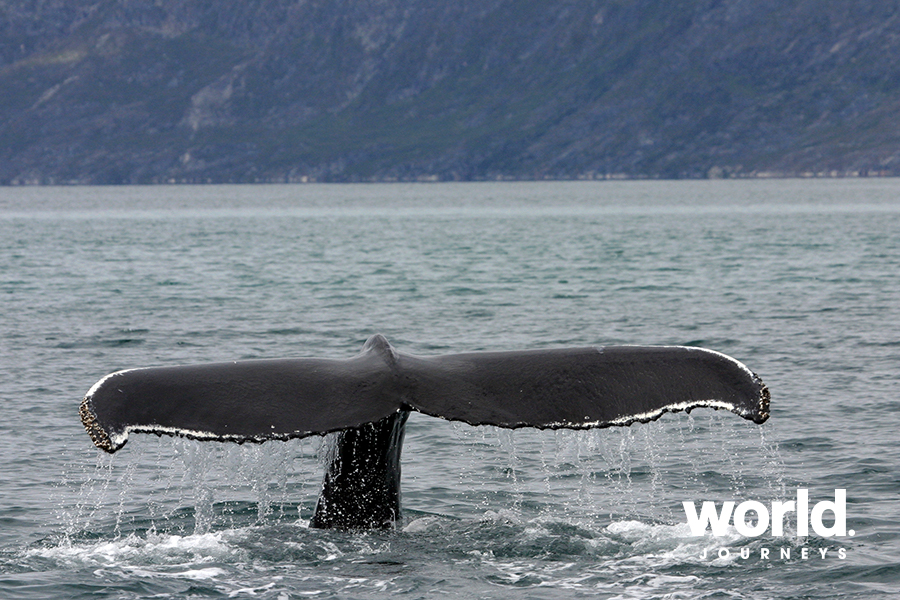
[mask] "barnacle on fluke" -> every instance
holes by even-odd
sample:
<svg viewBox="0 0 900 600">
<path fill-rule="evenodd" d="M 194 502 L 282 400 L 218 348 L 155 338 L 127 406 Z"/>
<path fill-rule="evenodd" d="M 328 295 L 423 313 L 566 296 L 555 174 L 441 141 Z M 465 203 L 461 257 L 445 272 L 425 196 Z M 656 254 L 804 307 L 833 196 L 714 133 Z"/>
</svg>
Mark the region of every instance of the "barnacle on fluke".
<svg viewBox="0 0 900 600">
<path fill-rule="evenodd" d="M 91 408 L 89 400 L 85 397 L 80 406 L 79 411 L 82 422 L 94 445 L 103 450 L 112 453 L 115 449 L 108 435 L 99 423 Z"/>
<path fill-rule="evenodd" d="M 771 397 L 769 389 L 755 373 L 753 373 L 754 380 L 760 386 L 759 401 L 757 412 L 757 416 L 753 419 L 756 423 L 760 424 L 764 422 L 769 418 L 770 414 L 769 410 Z"/>
</svg>

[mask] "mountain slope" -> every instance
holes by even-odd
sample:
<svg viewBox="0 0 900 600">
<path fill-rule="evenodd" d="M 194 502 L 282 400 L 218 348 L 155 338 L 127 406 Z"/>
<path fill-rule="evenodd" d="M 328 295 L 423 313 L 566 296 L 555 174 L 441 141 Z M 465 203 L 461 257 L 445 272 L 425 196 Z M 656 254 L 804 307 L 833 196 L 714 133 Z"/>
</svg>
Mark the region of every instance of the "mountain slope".
<svg viewBox="0 0 900 600">
<path fill-rule="evenodd" d="M 339 180 L 740 176 L 817 173 L 896 174 L 900 169 L 900 70 L 900 10 L 897 2 L 730 0 L 516 0 L 277 0 L 269 1 L 135 0 L 23 1 L 0 1 L 0 183 Z"/>
</svg>

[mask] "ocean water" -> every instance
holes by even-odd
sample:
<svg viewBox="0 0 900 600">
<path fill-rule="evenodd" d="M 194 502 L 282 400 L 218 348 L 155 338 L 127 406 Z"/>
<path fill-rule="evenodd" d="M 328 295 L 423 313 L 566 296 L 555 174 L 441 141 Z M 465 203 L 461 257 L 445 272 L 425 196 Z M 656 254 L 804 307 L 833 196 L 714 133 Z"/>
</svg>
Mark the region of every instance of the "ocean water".
<svg viewBox="0 0 900 600">
<path fill-rule="evenodd" d="M 0 598 L 573 598 L 895 598 L 900 589 L 900 180 L 861 180 L 423 184 L 394 185 L 0 188 L 0 457 Z M 241 446 L 137 435 L 114 457 L 95 450 L 80 424 L 77 405 L 93 383 L 108 372 L 131 367 L 287 356 L 351 357 L 377 331 L 402 352 L 421 354 L 613 344 L 684 344 L 708 347 L 736 357 L 762 376 L 772 391 L 772 418 L 760 427 L 727 413 L 699 409 L 628 428 L 584 432 L 516 430 L 461 425 L 412 414 L 403 453 L 404 524 L 400 531 L 359 534 L 307 528 L 322 477 L 321 438 Z M 812 505 L 845 488 L 848 536 L 797 535 L 796 519 L 787 519 L 785 535 L 690 535 L 682 502 L 757 500 L 764 505 L 796 498 L 798 488 L 807 489 Z"/>
</svg>

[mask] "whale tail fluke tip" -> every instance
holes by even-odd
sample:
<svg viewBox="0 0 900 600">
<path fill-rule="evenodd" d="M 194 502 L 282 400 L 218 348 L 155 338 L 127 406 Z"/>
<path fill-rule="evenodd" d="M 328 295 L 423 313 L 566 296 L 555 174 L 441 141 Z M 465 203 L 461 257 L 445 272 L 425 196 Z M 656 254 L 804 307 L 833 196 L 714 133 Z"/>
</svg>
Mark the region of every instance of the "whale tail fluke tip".
<svg viewBox="0 0 900 600">
<path fill-rule="evenodd" d="M 80 403 L 79 412 L 82 422 L 94 445 L 105 452 L 112 453 L 116 452 L 124 443 L 118 446 L 114 445 L 110 437 L 100 423 L 92 409 L 90 399 L 86 398 Z"/>
</svg>

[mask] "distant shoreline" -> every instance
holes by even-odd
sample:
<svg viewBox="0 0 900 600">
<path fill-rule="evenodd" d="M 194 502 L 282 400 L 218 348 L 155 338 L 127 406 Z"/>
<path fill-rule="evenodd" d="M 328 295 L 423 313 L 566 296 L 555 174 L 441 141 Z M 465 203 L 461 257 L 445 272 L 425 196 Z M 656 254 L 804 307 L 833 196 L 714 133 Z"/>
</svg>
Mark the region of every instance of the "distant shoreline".
<svg viewBox="0 0 900 600">
<path fill-rule="evenodd" d="M 893 178 L 900 174 L 890 170 L 866 171 L 854 170 L 844 171 L 832 170 L 793 172 L 766 171 L 732 172 L 715 171 L 713 166 L 705 177 L 669 177 L 658 175 L 615 173 L 587 173 L 570 176 L 519 177 L 511 175 L 501 175 L 466 179 L 432 174 L 406 177 L 335 178 L 331 177 L 318 178 L 309 176 L 293 176 L 231 180 L 208 178 L 174 178 L 127 182 L 99 182 L 87 180 L 58 180 L 54 178 L 16 178 L 10 181 L 0 181 L 0 187 L 79 186 L 180 185 L 326 184 L 455 183 L 512 182 L 562 182 L 585 181 L 681 181 L 784 179 L 782 180 Z"/>
</svg>

